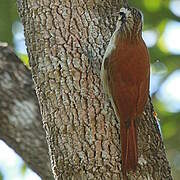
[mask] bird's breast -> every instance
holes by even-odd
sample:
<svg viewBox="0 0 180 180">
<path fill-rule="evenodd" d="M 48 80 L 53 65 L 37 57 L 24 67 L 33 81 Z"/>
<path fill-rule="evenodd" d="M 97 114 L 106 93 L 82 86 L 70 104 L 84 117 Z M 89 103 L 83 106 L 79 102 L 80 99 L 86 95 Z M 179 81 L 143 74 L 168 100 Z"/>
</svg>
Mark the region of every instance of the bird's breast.
<svg viewBox="0 0 180 180">
<path fill-rule="evenodd" d="M 149 57 L 147 49 L 143 41 L 144 40 L 140 40 L 136 42 L 132 42 L 124 41 L 126 42 L 117 41 L 114 49 L 111 54 L 109 58 L 108 67 L 110 71 L 110 75 L 112 75 L 112 80 L 117 81 L 117 80 L 126 83 L 137 83 L 137 81 L 141 81 L 148 74 L 149 68 Z"/>
</svg>

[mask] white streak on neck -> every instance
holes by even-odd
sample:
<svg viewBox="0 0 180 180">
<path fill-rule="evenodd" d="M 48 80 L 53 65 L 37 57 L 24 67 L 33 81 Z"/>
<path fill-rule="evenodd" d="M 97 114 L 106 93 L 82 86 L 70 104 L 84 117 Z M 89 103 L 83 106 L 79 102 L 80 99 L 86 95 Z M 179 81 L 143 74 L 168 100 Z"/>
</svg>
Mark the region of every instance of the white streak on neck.
<svg viewBox="0 0 180 180">
<path fill-rule="evenodd" d="M 104 61 L 112 52 L 116 47 L 115 41 L 116 43 L 117 34 L 119 33 L 118 30 L 120 29 L 121 25 L 121 21 L 118 20 L 117 24 L 116 25 L 116 29 L 113 34 L 106 49 L 103 59 L 103 63 Z"/>
</svg>

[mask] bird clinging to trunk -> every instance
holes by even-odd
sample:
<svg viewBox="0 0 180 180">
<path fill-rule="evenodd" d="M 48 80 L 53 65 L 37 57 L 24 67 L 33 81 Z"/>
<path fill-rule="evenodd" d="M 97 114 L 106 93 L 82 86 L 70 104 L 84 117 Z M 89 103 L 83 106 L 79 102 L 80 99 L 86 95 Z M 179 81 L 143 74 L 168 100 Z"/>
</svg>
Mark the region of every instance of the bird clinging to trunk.
<svg viewBox="0 0 180 180">
<path fill-rule="evenodd" d="M 144 110 L 145 105 L 148 99 L 149 91 L 150 67 L 148 50 L 142 38 L 142 16 L 139 10 L 135 8 L 127 7 L 123 7 L 120 9 L 119 16 L 117 22 L 115 31 L 112 36 L 109 43 L 103 58 L 103 61 L 101 69 L 101 77 L 103 84 L 104 90 L 110 99 L 117 118 L 120 122 L 121 153 L 122 155 L 122 171 L 125 176 L 128 171 L 135 171 L 137 167 L 138 161 L 137 136 L 137 129 L 135 121 L 142 114 Z"/>
</svg>

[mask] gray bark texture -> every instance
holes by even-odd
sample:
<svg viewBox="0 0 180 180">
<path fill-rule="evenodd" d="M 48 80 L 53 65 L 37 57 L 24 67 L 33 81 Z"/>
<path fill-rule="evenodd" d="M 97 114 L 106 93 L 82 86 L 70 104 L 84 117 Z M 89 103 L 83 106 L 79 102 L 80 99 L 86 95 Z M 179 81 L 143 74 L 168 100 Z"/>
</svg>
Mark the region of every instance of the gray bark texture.
<svg viewBox="0 0 180 180">
<path fill-rule="evenodd" d="M 1 43 L 0 46 L 0 138 L 4 141 L 20 155 L 31 169 L 35 171 L 43 179 L 53 179 L 50 166 L 50 162 L 48 154 L 48 147 L 46 142 L 45 135 L 42 124 L 37 99 L 35 94 L 34 87 L 30 72 L 23 64 L 13 52 L 11 48 L 7 47 L 7 45 Z"/>
<path fill-rule="evenodd" d="M 105 50 L 115 27 L 117 17 L 111 16 L 120 9 L 121 0 L 55 0 L 43 0 L 39 1 L 29 0 L 18 0 L 18 9 L 24 28 L 26 41 L 32 74 L 39 103 L 42 117 L 43 126 L 45 130 L 49 149 L 53 174 L 56 180 L 81 179 L 85 180 L 102 179 L 106 180 L 111 179 L 115 180 L 122 179 L 121 166 L 120 129 L 118 120 L 116 119 L 110 102 L 105 99 L 100 79 L 100 67 Z M 129 179 L 149 180 L 172 179 L 169 165 L 167 160 L 163 143 L 158 127 L 156 118 L 153 115 L 153 108 L 150 98 L 144 112 L 141 118 L 137 119 L 139 164 L 136 173 L 129 173 Z"/>
</svg>

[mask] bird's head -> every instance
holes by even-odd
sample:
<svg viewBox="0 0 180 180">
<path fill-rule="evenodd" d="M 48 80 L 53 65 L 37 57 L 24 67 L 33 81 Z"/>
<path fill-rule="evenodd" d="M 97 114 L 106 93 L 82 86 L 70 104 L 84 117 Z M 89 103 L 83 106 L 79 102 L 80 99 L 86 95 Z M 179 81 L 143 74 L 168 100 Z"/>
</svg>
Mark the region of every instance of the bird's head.
<svg viewBox="0 0 180 180">
<path fill-rule="evenodd" d="M 142 16 L 141 12 L 138 9 L 129 7 L 122 7 L 119 12 L 118 15 L 119 13 L 118 21 L 117 19 L 116 29 L 120 30 L 125 36 L 135 37 L 139 35 L 141 35 L 142 31 L 142 22 L 143 24 Z"/>
</svg>

